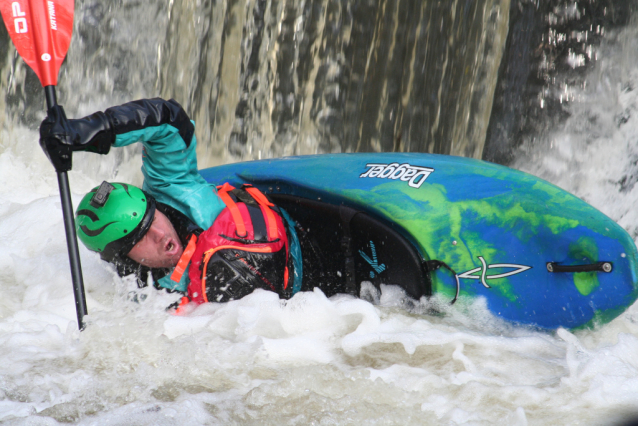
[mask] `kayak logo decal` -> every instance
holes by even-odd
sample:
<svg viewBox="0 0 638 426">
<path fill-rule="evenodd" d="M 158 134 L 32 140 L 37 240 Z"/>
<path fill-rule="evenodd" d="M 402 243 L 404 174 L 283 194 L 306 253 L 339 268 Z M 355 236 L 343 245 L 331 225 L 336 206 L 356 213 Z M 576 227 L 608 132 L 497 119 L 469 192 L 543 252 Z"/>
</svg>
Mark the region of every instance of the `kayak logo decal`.
<svg viewBox="0 0 638 426">
<path fill-rule="evenodd" d="M 481 267 L 475 268 L 459 274 L 457 274 L 445 264 L 439 266 L 444 266 L 455 274 L 456 286 L 456 294 L 450 304 L 454 304 L 460 295 L 460 278 L 480 280 L 482 285 L 486 288 L 492 288 L 487 284 L 487 280 L 503 278 L 518 274 L 533 268 L 530 266 L 515 264 L 492 264 L 488 265 L 482 256 L 477 256 L 481 263 Z M 499 274 L 487 275 L 487 269 L 496 269 L 498 268 L 511 268 L 511 271 Z M 474 275 L 479 271 L 481 275 Z"/>
<path fill-rule="evenodd" d="M 480 280 L 483 286 L 487 288 L 491 288 L 486 281 L 489 280 L 503 278 L 518 274 L 533 268 L 530 266 L 515 264 L 492 264 L 488 265 L 482 256 L 477 256 L 481 263 L 481 266 L 456 275 L 460 278 Z M 490 275 L 487 275 L 488 269 L 498 269 L 500 268 L 509 268 L 513 269 L 508 272 Z M 479 272 L 481 273 L 478 275 L 473 275 Z"/>
<path fill-rule="evenodd" d="M 429 167 L 415 166 L 405 163 L 402 164 L 396 163 L 383 164 L 379 163 L 366 163 L 367 170 L 358 177 L 363 178 L 376 178 L 396 180 L 407 182 L 409 186 L 418 189 L 423 184 L 430 174 L 434 172 L 434 169 Z"/>
<path fill-rule="evenodd" d="M 375 271 L 378 275 L 386 269 L 385 264 L 379 264 L 377 257 L 376 249 L 373 241 L 370 241 L 370 245 L 372 254 L 372 257 L 369 257 L 366 253 L 359 249 L 359 253 L 366 262 L 372 267 L 374 271 L 370 271 L 370 278 L 375 278 Z"/>
</svg>

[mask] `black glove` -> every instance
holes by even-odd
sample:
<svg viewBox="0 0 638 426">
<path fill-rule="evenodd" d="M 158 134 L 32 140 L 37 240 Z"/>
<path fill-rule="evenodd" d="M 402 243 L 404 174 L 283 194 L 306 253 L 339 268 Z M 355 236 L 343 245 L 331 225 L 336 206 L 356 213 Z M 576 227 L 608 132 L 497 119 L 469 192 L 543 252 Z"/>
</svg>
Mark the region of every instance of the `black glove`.
<svg viewBox="0 0 638 426">
<path fill-rule="evenodd" d="M 54 166 L 57 172 L 65 172 L 72 169 L 72 151 L 87 151 L 102 154 L 107 154 L 116 137 L 107 115 L 102 112 L 97 112 L 84 118 L 68 120 L 62 106 L 56 105 L 48 110 L 47 117 L 40 125 L 40 145 Z"/>
</svg>

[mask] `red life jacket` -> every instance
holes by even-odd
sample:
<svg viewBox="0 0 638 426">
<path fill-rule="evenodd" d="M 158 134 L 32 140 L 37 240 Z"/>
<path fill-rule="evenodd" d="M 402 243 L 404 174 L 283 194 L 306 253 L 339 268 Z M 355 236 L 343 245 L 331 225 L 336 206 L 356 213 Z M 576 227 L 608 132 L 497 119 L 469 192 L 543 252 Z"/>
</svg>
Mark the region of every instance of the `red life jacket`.
<svg viewBox="0 0 638 426">
<path fill-rule="evenodd" d="M 218 189 L 218 194 L 227 206 L 218 216 L 211 227 L 197 237 L 193 235 L 174 271 L 172 279 L 178 282 L 190 259 L 188 297 L 182 299 L 181 306 L 190 301 L 198 303 L 213 302 L 224 302 L 241 298 L 257 288 L 262 288 L 276 292 L 282 297 L 286 297 L 292 290 L 288 284 L 292 262 L 289 255 L 288 237 L 284 221 L 278 209 L 261 191 L 250 185 L 243 185 L 239 190 L 226 183 Z"/>
</svg>

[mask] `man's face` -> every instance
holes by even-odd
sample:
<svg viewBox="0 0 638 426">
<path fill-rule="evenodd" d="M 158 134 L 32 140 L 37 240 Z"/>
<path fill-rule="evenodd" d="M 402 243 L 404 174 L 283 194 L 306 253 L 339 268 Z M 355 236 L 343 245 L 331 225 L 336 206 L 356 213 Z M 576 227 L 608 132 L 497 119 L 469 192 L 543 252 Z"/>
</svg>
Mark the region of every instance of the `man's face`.
<svg viewBox="0 0 638 426">
<path fill-rule="evenodd" d="M 168 218 L 158 210 L 156 210 L 153 221 L 150 228 L 144 236 L 131 250 L 128 254 L 128 257 L 142 265 L 153 268 L 166 267 L 173 267 L 177 265 L 178 261 L 182 254 L 183 248 L 176 231 Z"/>
</svg>

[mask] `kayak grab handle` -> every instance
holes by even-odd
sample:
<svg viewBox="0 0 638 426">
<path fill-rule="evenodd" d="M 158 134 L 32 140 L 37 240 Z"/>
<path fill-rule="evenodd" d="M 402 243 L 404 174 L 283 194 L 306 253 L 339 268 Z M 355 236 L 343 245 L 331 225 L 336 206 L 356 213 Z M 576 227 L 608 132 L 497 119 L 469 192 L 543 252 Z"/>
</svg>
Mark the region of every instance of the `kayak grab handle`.
<svg viewBox="0 0 638 426">
<path fill-rule="evenodd" d="M 455 276 L 456 282 L 456 293 L 454 297 L 450 303 L 450 306 L 454 304 L 458 298 L 460 293 L 460 287 L 459 276 L 450 266 L 443 262 L 438 260 L 427 260 L 422 263 L 425 268 L 427 274 L 435 271 L 442 267 L 450 271 Z"/>
<path fill-rule="evenodd" d="M 560 265 L 555 262 L 548 262 L 546 265 L 548 272 L 552 273 L 565 272 L 571 273 L 582 272 L 595 272 L 597 271 L 609 273 L 613 271 L 613 266 L 611 262 L 602 261 L 590 264 L 576 265 Z"/>
</svg>

